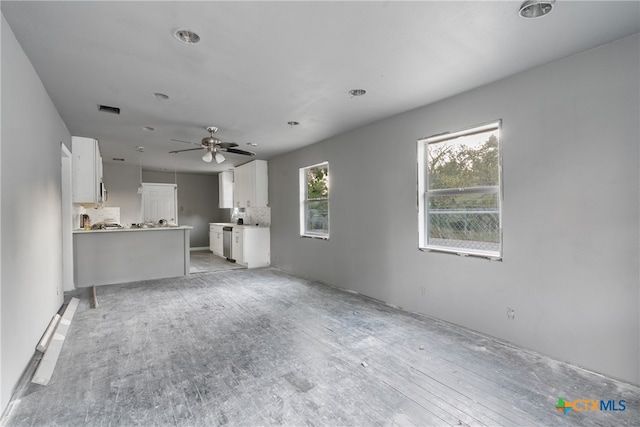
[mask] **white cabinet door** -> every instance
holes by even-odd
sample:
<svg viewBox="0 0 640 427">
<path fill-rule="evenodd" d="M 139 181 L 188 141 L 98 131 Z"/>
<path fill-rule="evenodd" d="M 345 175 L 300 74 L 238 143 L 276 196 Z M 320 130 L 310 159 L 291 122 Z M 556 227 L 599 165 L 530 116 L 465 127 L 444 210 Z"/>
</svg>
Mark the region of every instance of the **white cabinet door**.
<svg viewBox="0 0 640 427">
<path fill-rule="evenodd" d="M 232 257 L 238 264 L 245 265 L 244 248 L 245 247 L 244 240 L 244 230 L 241 228 L 234 228 L 232 232 Z"/>
<path fill-rule="evenodd" d="M 213 250 L 214 254 L 215 254 L 219 256 L 223 256 L 223 232 L 221 228 L 217 231 L 213 234 L 215 234 L 214 239 L 214 248 Z"/>
<path fill-rule="evenodd" d="M 255 160 L 243 165 L 236 167 L 234 176 L 235 178 L 234 188 L 235 194 L 235 207 L 263 207 L 268 206 L 268 176 L 267 161 L 261 160 Z"/>
<path fill-rule="evenodd" d="M 210 249 L 214 254 L 219 256 L 223 256 L 223 226 L 216 225 L 210 224 Z"/>
<path fill-rule="evenodd" d="M 236 262 L 248 268 L 264 267 L 270 265 L 270 229 L 263 227 L 239 227 L 233 229 L 234 237 L 232 249 Z"/>
<path fill-rule="evenodd" d="M 177 186 L 174 184 L 159 184 L 143 183 L 142 206 L 143 204 L 143 221 L 147 221 L 156 222 L 163 219 L 177 224 Z"/>
<path fill-rule="evenodd" d="M 72 139 L 72 199 L 73 203 L 100 203 L 101 192 L 100 191 L 100 185 L 102 181 L 102 160 L 99 149 L 98 141 L 92 138 L 78 137 L 74 136 Z"/>
<path fill-rule="evenodd" d="M 218 174 L 219 186 L 219 208 L 234 208 L 234 173 L 231 171 L 225 171 Z"/>
<path fill-rule="evenodd" d="M 241 166 L 234 169 L 234 207 L 246 207 L 246 181 L 247 183 L 246 174 L 246 168 L 242 168 Z"/>
</svg>

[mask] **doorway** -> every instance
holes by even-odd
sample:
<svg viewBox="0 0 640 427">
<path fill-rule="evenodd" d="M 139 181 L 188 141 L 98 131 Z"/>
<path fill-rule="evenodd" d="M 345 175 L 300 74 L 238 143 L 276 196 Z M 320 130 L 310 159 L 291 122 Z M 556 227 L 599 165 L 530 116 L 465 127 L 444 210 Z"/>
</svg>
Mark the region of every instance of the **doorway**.
<svg viewBox="0 0 640 427">
<path fill-rule="evenodd" d="M 144 222 L 157 222 L 162 219 L 172 223 L 178 224 L 177 199 L 177 184 L 143 183 L 142 204 L 142 218 Z"/>
</svg>

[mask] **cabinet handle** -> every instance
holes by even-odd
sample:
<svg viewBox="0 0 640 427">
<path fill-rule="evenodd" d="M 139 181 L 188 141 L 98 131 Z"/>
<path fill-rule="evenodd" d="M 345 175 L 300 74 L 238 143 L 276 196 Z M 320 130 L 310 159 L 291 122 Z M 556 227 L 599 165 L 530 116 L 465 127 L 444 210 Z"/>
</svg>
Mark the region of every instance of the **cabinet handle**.
<svg viewBox="0 0 640 427">
<path fill-rule="evenodd" d="M 247 200 L 247 207 L 248 207 L 252 206 L 250 204 L 250 200 Z"/>
</svg>

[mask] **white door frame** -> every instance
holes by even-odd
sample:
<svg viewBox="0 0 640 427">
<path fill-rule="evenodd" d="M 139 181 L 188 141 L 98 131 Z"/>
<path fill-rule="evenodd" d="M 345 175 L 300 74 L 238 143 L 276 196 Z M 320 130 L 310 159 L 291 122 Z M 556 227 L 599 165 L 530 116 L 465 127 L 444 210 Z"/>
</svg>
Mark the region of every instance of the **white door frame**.
<svg viewBox="0 0 640 427">
<path fill-rule="evenodd" d="M 179 225 L 178 218 L 178 211 L 177 188 L 177 184 L 163 183 L 147 183 L 143 182 L 141 184 L 143 188 L 142 196 L 141 211 L 141 218 L 144 223 L 145 219 L 144 213 L 145 199 L 145 195 L 147 191 L 147 187 L 156 186 L 173 187 L 174 191 L 174 212 L 173 214 L 175 219 L 175 223 Z"/>
<path fill-rule="evenodd" d="M 62 283 L 63 291 L 69 291 L 75 289 L 73 267 L 73 214 L 72 191 L 72 154 L 65 145 L 61 142 L 61 217 L 62 225 L 61 229 L 62 233 Z"/>
</svg>

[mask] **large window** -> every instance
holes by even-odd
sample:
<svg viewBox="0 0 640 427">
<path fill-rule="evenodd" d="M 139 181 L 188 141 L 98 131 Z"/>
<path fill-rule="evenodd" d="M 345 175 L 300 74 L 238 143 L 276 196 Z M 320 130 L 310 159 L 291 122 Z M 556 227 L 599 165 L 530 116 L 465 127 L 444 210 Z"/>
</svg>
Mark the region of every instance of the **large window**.
<svg viewBox="0 0 640 427">
<path fill-rule="evenodd" d="M 475 255 L 498 259 L 502 258 L 501 189 L 500 121 L 460 131 L 432 136 L 418 141 L 419 240 L 422 249 L 457 253 L 463 255 Z"/>
<path fill-rule="evenodd" d="M 300 169 L 300 236 L 324 238 L 329 238 L 329 166 L 327 161 L 322 163 L 310 166 Z"/>
</svg>

